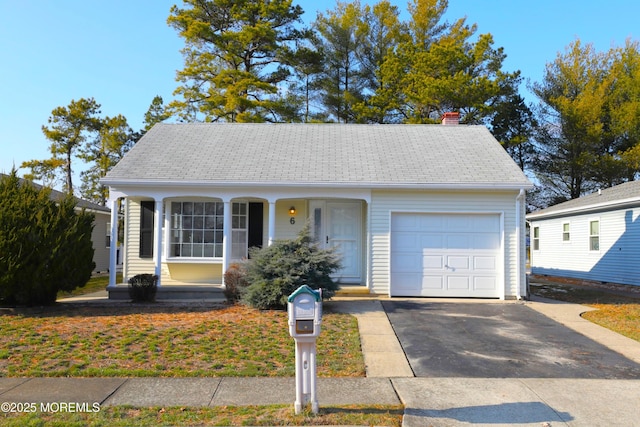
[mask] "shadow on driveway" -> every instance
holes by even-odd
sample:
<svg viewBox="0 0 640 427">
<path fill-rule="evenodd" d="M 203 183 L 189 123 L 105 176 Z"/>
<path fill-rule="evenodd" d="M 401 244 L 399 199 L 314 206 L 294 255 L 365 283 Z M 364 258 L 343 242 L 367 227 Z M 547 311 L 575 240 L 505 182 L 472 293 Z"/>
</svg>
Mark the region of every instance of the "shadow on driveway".
<svg viewBox="0 0 640 427">
<path fill-rule="evenodd" d="M 640 379 L 640 365 L 596 342 L 554 321 L 522 304 L 476 303 L 447 303 L 383 300 L 384 308 L 414 372 L 417 377 L 518 378 L 574 378 L 597 379 Z"/>
</svg>

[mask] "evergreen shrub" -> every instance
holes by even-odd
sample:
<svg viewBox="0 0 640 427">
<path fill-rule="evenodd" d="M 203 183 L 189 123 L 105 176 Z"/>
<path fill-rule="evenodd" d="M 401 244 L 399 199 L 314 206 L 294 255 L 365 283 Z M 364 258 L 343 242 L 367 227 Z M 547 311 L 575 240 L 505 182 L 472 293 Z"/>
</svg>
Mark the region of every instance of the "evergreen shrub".
<svg viewBox="0 0 640 427">
<path fill-rule="evenodd" d="M 242 296 L 242 302 L 250 306 L 260 309 L 286 309 L 288 296 L 301 286 L 305 284 L 314 289 L 322 289 L 323 298 L 330 299 L 339 288 L 338 283 L 330 276 L 340 269 L 341 265 L 339 257 L 334 249 L 322 249 L 313 240 L 310 234 L 309 223 L 301 231 L 295 239 L 274 241 L 272 245 L 261 249 L 254 248 L 250 252 L 250 259 L 246 266 L 248 286 Z"/>
<path fill-rule="evenodd" d="M 51 199 L 51 190 L 43 187 L 39 188 L 29 182 L 18 179 L 15 168 L 10 175 L 0 177 L 0 305 L 45 305 L 55 303 L 58 291 L 71 291 L 86 284 L 90 278 L 95 265 L 93 261 L 94 250 L 91 238 L 93 227 L 94 215 L 83 211 L 76 211 L 76 199 L 70 195 L 55 201 Z"/>
<path fill-rule="evenodd" d="M 134 302 L 154 302 L 156 297 L 157 289 L 158 276 L 153 274 L 143 273 L 145 274 L 139 274 L 132 277 L 128 280 L 128 290 L 130 298 Z"/>
</svg>

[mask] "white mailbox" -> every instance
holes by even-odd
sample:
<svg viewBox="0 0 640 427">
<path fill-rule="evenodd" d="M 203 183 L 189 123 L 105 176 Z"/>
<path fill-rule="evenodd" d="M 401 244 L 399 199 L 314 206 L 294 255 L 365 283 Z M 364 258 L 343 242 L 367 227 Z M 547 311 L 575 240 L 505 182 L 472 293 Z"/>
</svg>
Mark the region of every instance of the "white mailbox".
<svg viewBox="0 0 640 427">
<path fill-rule="evenodd" d="M 313 413 L 317 413 L 319 409 L 316 392 L 316 339 L 320 333 L 322 317 L 322 295 L 321 290 L 314 290 L 306 285 L 302 285 L 288 297 L 288 321 L 290 334 L 295 340 L 296 391 L 295 413 L 300 414 L 304 405 L 310 402 Z"/>
<path fill-rule="evenodd" d="M 298 338 L 311 338 L 315 339 L 320 333 L 322 318 L 322 299 L 321 290 L 315 290 L 304 284 L 291 294 L 288 298 L 289 329 L 291 337 Z"/>
</svg>

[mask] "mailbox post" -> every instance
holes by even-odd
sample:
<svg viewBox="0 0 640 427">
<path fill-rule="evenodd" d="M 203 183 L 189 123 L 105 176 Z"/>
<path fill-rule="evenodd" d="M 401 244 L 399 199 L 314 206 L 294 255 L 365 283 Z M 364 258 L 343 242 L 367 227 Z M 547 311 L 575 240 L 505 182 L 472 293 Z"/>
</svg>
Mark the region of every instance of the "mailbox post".
<svg viewBox="0 0 640 427">
<path fill-rule="evenodd" d="M 295 340 L 296 399 L 294 405 L 296 414 L 301 413 L 303 406 L 310 402 L 313 414 L 319 410 L 316 392 L 316 340 L 320 333 L 322 317 L 322 299 L 321 290 L 314 290 L 306 285 L 302 285 L 288 297 L 288 321 L 290 334 Z"/>
</svg>

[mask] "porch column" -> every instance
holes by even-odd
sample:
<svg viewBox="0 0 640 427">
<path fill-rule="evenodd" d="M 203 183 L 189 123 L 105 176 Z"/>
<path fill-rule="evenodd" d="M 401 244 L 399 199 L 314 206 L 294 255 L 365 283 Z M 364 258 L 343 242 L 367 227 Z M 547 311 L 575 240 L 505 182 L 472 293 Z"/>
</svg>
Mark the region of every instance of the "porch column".
<svg viewBox="0 0 640 427">
<path fill-rule="evenodd" d="M 269 204 L 268 235 L 268 246 L 271 246 L 275 238 L 276 211 L 276 201 L 269 200 Z"/>
<path fill-rule="evenodd" d="M 118 237 L 118 198 L 110 199 L 110 210 L 111 208 L 110 217 L 110 246 L 109 253 L 110 251 L 109 270 L 109 286 L 111 287 L 116 286 L 117 253 Z"/>
<path fill-rule="evenodd" d="M 222 286 L 225 287 L 225 280 L 224 276 L 229 266 L 231 257 L 232 229 L 232 215 L 231 202 L 228 200 L 224 200 L 223 225 L 223 244 L 222 277 Z"/>
<path fill-rule="evenodd" d="M 155 200 L 154 219 L 154 234 L 155 238 L 154 241 L 155 245 L 153 253 L 154 255 L 155 272 L 154 273 L 158 278 L 157 286 L 161 286 L 161 269 L 163 241 L 162 229 L 163 213 L 163 199 L 159 200 Z"/>
</svg>

